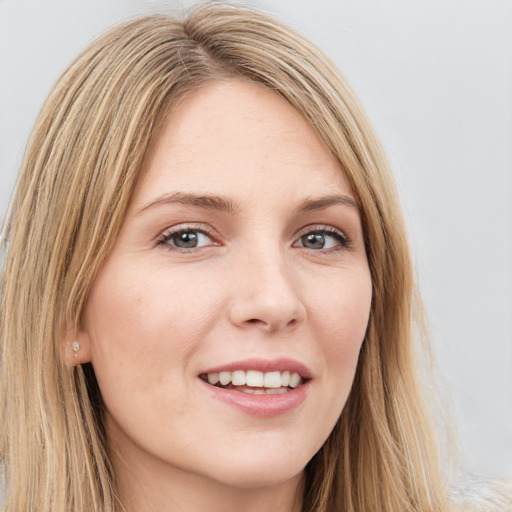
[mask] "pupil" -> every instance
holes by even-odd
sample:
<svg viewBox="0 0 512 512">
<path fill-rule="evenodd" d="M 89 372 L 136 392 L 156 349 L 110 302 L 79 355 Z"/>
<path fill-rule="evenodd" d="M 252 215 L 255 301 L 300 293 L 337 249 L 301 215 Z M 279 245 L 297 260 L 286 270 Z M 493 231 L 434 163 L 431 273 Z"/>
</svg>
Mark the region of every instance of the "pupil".
<svg viewBox="0 0 512 512">
<path fill-rule="evenodd" d="M 302 236 L 302 242 L 303 246 L 312 249 L 322 249 L 325 244 L 325 238 L 323 234 L 316 234 L 312 233 Z"/>
<path fill-rule="evenodd" d="M 184 232 L 174 236 L 173 241 L 176 246 L 183 248 L 193 248 L 197 246 L 198 241 L 198 237 L 197 233 L 193 232 Z"/>
</svg>

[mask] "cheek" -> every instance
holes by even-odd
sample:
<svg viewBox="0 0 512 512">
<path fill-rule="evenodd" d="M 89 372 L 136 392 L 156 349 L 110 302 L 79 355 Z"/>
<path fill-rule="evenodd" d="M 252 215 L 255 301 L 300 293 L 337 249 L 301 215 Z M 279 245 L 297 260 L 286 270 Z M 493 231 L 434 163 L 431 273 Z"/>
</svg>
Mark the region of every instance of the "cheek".
<svg viewBox="0 0 512 512">
<path fill-rule="evenodd" d="M 353 351 L 354 347 L 360 346 L 363 340 L 368 323 L 372 298 L 372 286 L 370 274 L 366 266 L 358 272 L 346 272 L 339 277 L 335 276 L 330 280 L 328 288 L 321 293 L 317 293 L 315 301 L 316 306 L 312 314 L 320 319 L 319 329 L 324 331 L 327 347 L 330 351 L 337 352 Z"/>
<path fill-rule="evenodd" d="M 189 337 L 185 335 L 188 326 L 195 325 L 194 319 L 188 316 L 173 290 L 169 290 L 159 272 L 154 272 L 155 276 L 129 266 L 117 269 L 114 265 L 105 267 L 95 281 L 89 297 L 85 317 L 85 330 L 91 351 L 91 360 L 102 395 L 110 415 L 129 430 L 141 428 L 151 429 L 151 418 L 133 413 L 150 409 L 163 411 L 159 399 L 173 404 L 176 410 L 184 409 L 187 398 L 186 391 L 173 397 L 172 390 L 179 389 L 192 348 Z"/>
<path fill-rule="evenodd" d="M 150 381 L 169 379 L 169 375 L 183 374 L 187 368 L 186 364 L 198 343 L 209 332 L 220 313 L 221 305 L 215 290 L 202 288 L 200 294 L 190 283 L 190 276 L 182 275 L 153 267 L 147 271 L 132 265 L 116 265 L 109 262 L 95 281 L 89 297 L 85 315 L 85 329 L 91 350 L 91 359 L 99 380 L 110 381 L 123 379 L 125 386 L 135 386 L 140 390 Z M 169 372 L 170 366 L 175 371 Z"/>
<path fill-rule="evenodd" d="M 371 280 L 368 268 L 363 268 L 360 272 L 348 273 L 344 274 L 342 278 L 331 280 L 328 290 L 317 297 L 317 306 L 311 317 L 315 318 L 314 327 L 320 334 L 320 342 L 325 360 L 326 377 L 332 398 L 340 413 L 348 396 L 351 388 L 357 365 L 360 351 L 367 329 L 371 306 L 372 292 Z"/>
</svg>

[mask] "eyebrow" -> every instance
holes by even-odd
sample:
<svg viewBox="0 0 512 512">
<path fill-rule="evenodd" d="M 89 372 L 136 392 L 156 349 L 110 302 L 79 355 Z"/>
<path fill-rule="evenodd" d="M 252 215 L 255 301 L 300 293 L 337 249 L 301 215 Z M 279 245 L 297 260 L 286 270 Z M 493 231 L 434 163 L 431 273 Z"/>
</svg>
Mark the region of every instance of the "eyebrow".
<svg viewBox="0 0 512 512">
<path fill-rule="evenodd" d="M 229 198 L 216 195 L 205 194 L 198 195 L 198 194 L 179 192 L 172 192 L 158 197 L 145 205 L 137 211 L 137 215 L 148 209 L 161 205 L 177 203 L 189 206 L 199 207 L 203 209 L 231 213 L 236 213 L 241 210 L 238 204 Z M 299 203 L 295 206 L 295 211 L 300 212 L 310 212 L 325 209 L 331 206 L 339 205 L 343 205 L 359 209 L 359 206 L 355 200 L 349 196 L 343 195 L 329 195 L 316 198 L 307 198 Z"/>
<path fill-rule="evenodd" d="M 357 202 L 351 196 L 334 194 L 335 195 L 329 195 L 316 198 L 308 198 L 300 202 L 296 207 L 296 211 L 301 212 L 308 212 L 325 209 L 331 206 L 339 205 L 343 205 L 358 209 L 360 208 Z"/>
<path fill-rule="evenodd" d="M 203 195 L 199 195 L 190 193 L 178 192 L 173 192 L 162 195 L 153 200 L 138 210 L 137 215 L 148 209 L 161 205 L 177 203 L 185 205 L 199 207 L 208 210 L 220 211 L 230 213 L 236 213 L 239 209 L 238 205 L 229 198 L 220 196 L 207 194 Z"/>
</svg>

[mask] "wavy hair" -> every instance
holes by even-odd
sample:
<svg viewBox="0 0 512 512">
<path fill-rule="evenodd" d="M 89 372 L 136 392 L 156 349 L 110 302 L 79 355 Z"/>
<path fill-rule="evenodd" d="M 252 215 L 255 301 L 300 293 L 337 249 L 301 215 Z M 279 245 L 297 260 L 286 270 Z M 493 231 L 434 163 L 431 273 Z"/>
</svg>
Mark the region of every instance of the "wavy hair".
<svg viewBox="0 0 512 512">
<path fill-rule="evenodd" d="M 214 80 L 234 78 L 256 82 L 279 94 L 310 123 L 338 161 L 349 180 L 360 206 L 373 292 L 370 319 L 351 394 L 331 435 L 306 467 L 303 512 L 429 512 L 446 510 L 435 443 L 421 392 L 412 333 L 415 292 L 412 265 L 395 185 L 379 142 L 346 81 L 324 55 L 305 38 L 263 14 L 243 7 L 207 3 L 193 10 L 182 22 L 165 15 L 152 15 L 124 23 L 97 39 L 76 59 L 58 81 L 42 109 L 30 138 L 4 233 L 5 255 L 1 301 L 0 450 L 6 481 L 6 511 L 72 512 L 117 510 L 115 480 L 109 461 L 103 424 L 103 404 L 91 365 L 68 367 L 62 363 L 61 347 L 64 325 L 80 325 L 90 286 L 115 241 L 140 174 L 147 145 L 164 117 L 183 96 Z"/>
</svg>

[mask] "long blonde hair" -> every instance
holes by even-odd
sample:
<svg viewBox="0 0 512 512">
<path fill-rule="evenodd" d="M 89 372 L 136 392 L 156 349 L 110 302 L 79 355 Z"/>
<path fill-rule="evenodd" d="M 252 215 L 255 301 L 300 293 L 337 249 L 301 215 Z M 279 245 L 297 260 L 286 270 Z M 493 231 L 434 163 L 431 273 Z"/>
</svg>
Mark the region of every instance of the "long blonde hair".
<svg viewBox="0 0 512 512">
<path fill-rule="evenodd" d="M 142 18 L 117 26 L 88 47 L 63 74 L 44 105 L 31 136 L 4 235 L 6 250 L 1 302 L 0 450 L 6 479 L 6 511 L 15 512 L 116 511 L 115 479 L 110 468 L 103 426 L 103 405 L 91 365 L 69 368 L 62 363 L 61 348 L 64 325 L 79 325 L 92 281 L 114 244 L 139 175 L 146 146 L 165 114 L 184 95 L 213 80 L 235 77 L 260 83 L 279 94 L 309 121 L 345 171 L 360 204 L 367 252 L 373 285 L 373 300 L 369 324 L 350 398 L 332 434 L 307 466 L 303 512 L 420 512 L 445 510 L 435 445 L 421 396 L 411 331 L 415 281 L 394 182 L 378 141 L 351 90 L 326 57 L 306 39 L 264 15 L 241 7 L 207 4 L 195 9 L 183 22 L 161 14 Z"/>
</svg>

